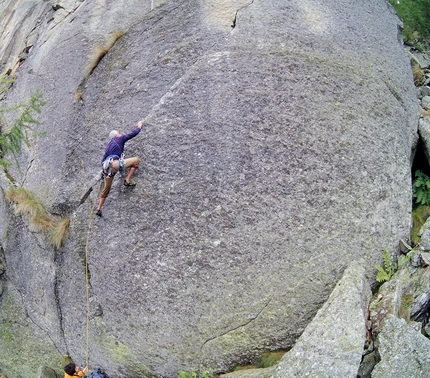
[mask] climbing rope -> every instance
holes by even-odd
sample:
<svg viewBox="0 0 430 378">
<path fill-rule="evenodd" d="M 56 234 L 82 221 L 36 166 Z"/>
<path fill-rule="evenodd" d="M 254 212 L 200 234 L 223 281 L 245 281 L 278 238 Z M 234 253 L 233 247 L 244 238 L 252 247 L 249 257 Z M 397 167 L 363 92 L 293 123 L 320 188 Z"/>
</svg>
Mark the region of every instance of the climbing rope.
<svg viewBox="0 0 430 378">
<path fill-rule="evenodd" d="M 97 195 L 91 210 L 88 226 L 88 231 L 86 243 L 86 259 L 85 263 L 86 271 L 86 365 L 84 366 L 89 366 L 89 331 L 90 315 L 89 292 L 89 240 L 91 225 L 95 207 L 96 207 L 97 201 L 103 182 L 101 178 L 97 194 Z"/>
</svg>

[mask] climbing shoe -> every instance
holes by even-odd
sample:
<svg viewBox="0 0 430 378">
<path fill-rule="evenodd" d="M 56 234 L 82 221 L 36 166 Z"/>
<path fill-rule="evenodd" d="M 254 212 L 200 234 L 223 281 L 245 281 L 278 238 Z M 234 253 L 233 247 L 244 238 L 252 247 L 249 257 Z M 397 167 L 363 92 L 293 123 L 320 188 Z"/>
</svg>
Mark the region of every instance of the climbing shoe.
<svg viewBox="0 0 430 378">
<path fill-rule="evenodd" d="M 133 181 L 127 182 L 125 179 L 124 181 L 124 186 L 135 186 L 136 184 L 137 183 Z"/>
<path fill-rule="evenodd" d="M 101 210 L 97 210 L 96 215 L 100 217 L 102 216 L 102 214 Z"/>
</svg>

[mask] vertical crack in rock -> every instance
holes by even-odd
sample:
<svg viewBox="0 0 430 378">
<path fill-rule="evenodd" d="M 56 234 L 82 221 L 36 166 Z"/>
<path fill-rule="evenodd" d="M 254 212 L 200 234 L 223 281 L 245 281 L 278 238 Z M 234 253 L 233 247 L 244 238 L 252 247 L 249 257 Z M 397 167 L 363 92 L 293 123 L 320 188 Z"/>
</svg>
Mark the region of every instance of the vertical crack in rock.
<svg viewBox="0 0 430 378">
<path fill-rule="evenodd" d="M 55 269 L 54 286 L 53 290 L 54 292 L 54 296 L 57 309 L 58 318 L 60 331 L 66 350 L 67 352 L 68 350 L 68 346 L 63 324 L 64 324 L 63 316 L 61 306 L 60 300 L 59 285 L 59 277 L 57 273 L 57 269 Z M 58 252 L 55 252 L 54 259 L 54 264 L 57 268 L 58 256 Z"/>
<path fill-rule="evenodd" d="M 63 354 L 59 347 L 58 347 L 53 339 L 47 331 L 43 329 L 43 327 L 38 324 L 30 315 L 27 309 L 24 304 L 25 302 L 23 294 L 21 292 L 17 286 L 11 281 L 9 281 L 11 285 L 13 285 L 15 289 L 19 294 L 20 295 L 24 310 L 24 314 L 35 326 L 36 327 L 44 333 L 52 343 L 52 344 L 61 356 L 63 355 Z"/>
<path fill-rule="evenodd" d="M 31 159 L 24 174 L 24 176 L 22 182 L 22 186 L 24 186 L 26 180 L 28 175 L 28 173 L 30 170 L 32 166 L 34 159 Z"/>
<path fill-rule="evenodd" d="M 238 12 L 247 7 L 253 4 L 254 2 L 254 0 L 251 1 L 251 2 L 241 7 L 237 10 L 236 10 L 234 18 L 232 22 L 232 25 L 231 26 L 233 30 L 236 26 Z"/>
<path fill-rule="evenodd" d="M 203 349 L 207 343 L 216 339 L 224 336 L 229 333 L 234 331 L 240 328 L 245 327 L 251 323 L 252 322 L 256 320 L 267 307 L 270 303 L 272 299 L 273 298 L 269 298 L 269 299 L 254 317 L 250 318 L 249 320 L 244 323 L 239 325 L 220 334 L 212 337 L 203 342 L 201 349 Z"/>
</svg>

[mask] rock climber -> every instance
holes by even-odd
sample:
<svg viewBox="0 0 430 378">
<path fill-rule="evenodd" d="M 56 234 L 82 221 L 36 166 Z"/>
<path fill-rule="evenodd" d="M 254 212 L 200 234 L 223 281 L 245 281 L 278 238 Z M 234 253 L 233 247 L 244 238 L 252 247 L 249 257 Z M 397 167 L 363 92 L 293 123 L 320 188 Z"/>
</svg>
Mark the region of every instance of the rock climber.
<svg viewBox="0 0 430 378">
<path fill-rule="evenodd" d="M 65 378 L 83 377 L 87 374 L 88 370 L 88 367 L 86 367 L 82 370 L 80 370 L 80 367 L 75 365 L 74 363 L 70 363 L 64 367 L 65 374 Z"/>
<path fill-rule="evenodd" d="M 136 128 L 131 133 L 123 135 L 116 130 L 112 130 L 109 135 L 111 139 L 106 148 L 102 161 L 102 165 L 104 168 L 104 188 L 101 194 L 98 208 L 96 213 L 98 216 L 102 216 L 102 207 L 110 191 L 115 174 L 120 170 L 120 163 L 122 163 L 122 155 L 124 150 L 124 146 L 126 142 L 137 135 L 141 130 L 143 125 L 143 121 L 139 121 Z M 131 181 L 131 177 L 139 166 L 140 162 L 140 158 L 136 157 L 132 157 L 123 160 L 124 169 L 129 169 L 124 181 L 124 185 L 128 187 L 137 185 L 135 181 Z M 107 173 L 107 167 L 109 168 Z"/>
</svg>

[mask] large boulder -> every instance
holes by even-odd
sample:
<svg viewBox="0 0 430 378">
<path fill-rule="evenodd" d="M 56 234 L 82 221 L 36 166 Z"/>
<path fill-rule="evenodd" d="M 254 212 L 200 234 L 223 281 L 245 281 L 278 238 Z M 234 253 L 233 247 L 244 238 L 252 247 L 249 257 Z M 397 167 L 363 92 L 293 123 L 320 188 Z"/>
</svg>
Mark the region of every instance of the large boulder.
<svg viewBox="0 0 430 378">
<path fill-rule="evenodd" d="M 365 267 L 360 263 L 352 263 L 345 272 L 342 278 L 333 291 L 327 301 L 307 327 L 294 346 L 282 359 L 276 371 L 275 378 L 294 377 L 345 377 L 356 378 L 362 357 L 363 349 L 366 339 L 366 326 L 368 315 L 368 307 L 371 297 L 371 292 L 368 281 L 365 275 Z"/>
<path fill-rule="evenodd" d="M 409 235 L 411 192 L 410 177 L 411 153 L 416 141 L 418 108 L 410 65 L 398 36 L 399 20 L 385 0 L 368 2 L 334 1 L 183 1 L 44 1 L 17 0 L 0 3 L 0 14 L 13 21 L 2 23 L 1 72 L 16 72 L 16 80 L 4 104 L 11 105 L 24 101 L 38 88 L 47 101 L 39 118 L 45 136 L 25 150 L 20 158 L 21 167 L 1 176 L 0 235 L 9 285 L 4 286 L 0 308 L 1 321 L 16 327 L 8 296 L 19 302 L 29 327 L 27 334 L 15 334 L 16 353 L 32 331 L 43 334 L 56 366 L 66 349 L 80 365 L 86 360 L 87 297 L 89 293 L 89 365 L 105 367 L 113 377 L 175 376 L 178 370 L 226 371 L 233 365 L 254 359 L 267 350 L 291 347 L 325 301 L 347 265 L 361 256 L 370 272 L 386 247 L 395 254 L 399 240 Z M 132 191 L 116 179 L 102 219 L 92 217 L 100 185 L 94 182 L 110 129 L 131 130 L 140 118 L 145 120 L 143 132 L 127 144 L 127 156 L 138 155 L 143 160 Z M 4 196 L 11 184 L 11 177 L 36 195 L 53 217 L 71 219 L 71 234 L 63 249 L 54 250 L 42 235 L 29 229 L 27 219 L 15 216 Z M 13 378 L 28 361 L 17 352 L 6 373 Z M 89 280 L 86 284 L 86 254 L 89 262 Z M 3 38 L 14 30 L 15 38 Z M 0 354 L 0 366 L 8 358 Z"/>
</svg>

